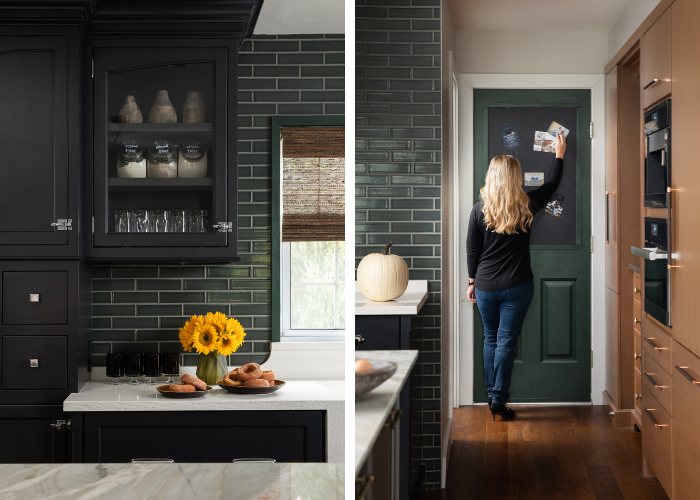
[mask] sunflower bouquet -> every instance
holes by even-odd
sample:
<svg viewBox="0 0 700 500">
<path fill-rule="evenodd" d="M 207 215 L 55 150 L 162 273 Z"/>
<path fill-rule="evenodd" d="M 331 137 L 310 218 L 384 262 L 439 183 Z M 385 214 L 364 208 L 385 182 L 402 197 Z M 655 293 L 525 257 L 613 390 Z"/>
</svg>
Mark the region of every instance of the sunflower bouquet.
<svg viewBox="0 0 700 500">
<path fill-rule="evenodd" d="M 240 322 L 233 318 L 228 318 L 225 314 L 218 312 L 214 313 L 210 312 L 205 316 L 193 315 L 179 331 L 179 338 L 184 350 L 191 353 L 193 349 L 200 354 L 197 370 L 197 377 L 203 380 L 208 384 L 214 384 L 225 375 L 227 369 L 225 356 L 235 352 L 244 342 L 245 332 Z"/>
</svg>

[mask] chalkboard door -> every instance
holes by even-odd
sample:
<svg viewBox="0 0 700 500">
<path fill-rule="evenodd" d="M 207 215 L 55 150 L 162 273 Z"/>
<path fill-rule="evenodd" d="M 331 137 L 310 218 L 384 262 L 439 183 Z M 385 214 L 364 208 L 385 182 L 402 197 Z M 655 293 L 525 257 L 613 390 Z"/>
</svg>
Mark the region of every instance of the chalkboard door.
<svg viewBox="0 0 700 500">
<path fill-rule="evenodd" d="M 511 402 L 591 401 L 590 365 L 591 361 L 590 304 L 590 128 L 590 90 L 511 90 L 475 89 L 474 96 L 475 201 L 479 199 L 479 189 L 483 186 L 490 159 L 499 154 L 510 154 L 520 161 L 525 178 L 525 191 L 531 189 L 549 175 L 555 153 L 535 150 L 546 148 L 546 144 L 536 140 L 537 132 L 546 132 L 554 121 L 569 130 L 562 180 L 553 198 L 559 200 L 560 205 L 538 212 L 533 223 L 531 239 L 531 254 L 535 285 L 535 295 L 527 315 L 518 344 L 511 388 Z M 475 332 L 474 401 L 485 403 L 487 396 L 484 386 L 483 355 L 483 323 L 476 307 Z"/>
</svg>

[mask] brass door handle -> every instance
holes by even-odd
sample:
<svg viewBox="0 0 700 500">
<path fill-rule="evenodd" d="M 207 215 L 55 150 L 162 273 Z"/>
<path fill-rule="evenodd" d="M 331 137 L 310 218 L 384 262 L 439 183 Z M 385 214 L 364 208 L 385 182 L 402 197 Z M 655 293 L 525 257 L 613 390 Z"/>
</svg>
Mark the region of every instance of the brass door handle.
<svg viewBox="0 0 700 500">
<path fill-rule="evenodd" d="M 634 323 L 635 325 L 641 323 L 641 320 L 635 317 L 634 318 Z"/>
<path fill-rule="evenodd" d="M 637 287 L 635 286 L 633 290 L 633 291 L 635 294 L 640 293 L 641 290 Z"/>
<path fill-rule="evenodd" d="M 677 265 L 668 265 L 668 267 L 667 265 L 668 269 L 671 269 L 678 268 L 681 266 Z"/>
<path fill-rule="evenodd" d="M 360 491 L 357 497 L 357 500 L 365 500 L 366 495 L 372 482 L 374 482 L 375 478 L 373 475 L 366 475 L 368 476 L 356 478 L 355 483 L 362 483 Z"/>
<path fill-rule="evenodd" d="M 634 398 L 636 400 L 641 399 L 642 395 L 643 394 L 639 394 L 635 393 Z"/>
<path fill-rule="evenodd" d="M 644 340 L 655 350 L 664 350 L 667 348 L 657 346 L 657 345 L 652 342 L 652 339 L 645 337 L 644 336 Z"/>
<path fill-rule="evenodd" d="M 692 377 L 689 373 L 684 370 L 688 368 L 687 366 L 675 366 L 675 367 L 691 384 L 696 385 L 700 384 L 700 381 L 697 380 Z"/>
<path fill-rule="evenodd" d="M 398 410 L 394 412 L 390 412 L 390 415 L 394 417 L 390 423 L 386 423 L 385 422 L 384 427 L 388 427 L 393 431 L 396 427 L 402 414 L 402 410 L 398 408 Z"/>
<path fill-rule="evenodd" d="M 636 360 L 641 358 L 641 355 L 637 353 L 634 353 L 634 359 Z"/>
</svg>

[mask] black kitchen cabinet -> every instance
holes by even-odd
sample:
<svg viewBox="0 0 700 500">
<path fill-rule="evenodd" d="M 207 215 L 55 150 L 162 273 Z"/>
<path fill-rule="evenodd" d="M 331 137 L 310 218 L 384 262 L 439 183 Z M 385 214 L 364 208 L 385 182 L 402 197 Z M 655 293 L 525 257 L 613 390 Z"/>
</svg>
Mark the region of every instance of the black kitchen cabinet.
<svg viewBox="0 0 700 500">
<path fill-rule="evenodd" d="M 86 231 L 91 235 L 84 255 L 90 260 L 123 261 L 176 261 L 181 262 L 212 261 L 231 262 L 239 260 L 237 253 L 237 41 L 226 39 L 152 39 L 88 39 L 84 62 L 91 72 L 86 79 L 91 82 L 85 92 L 87 161 L 89 165 L 85 208 L 91 212 L 86 219 Z M 149 112 L 155 101 L 157 92 L 166 90 L 176 114 L 176 123 L 149 123 Z M 204 122 L 183 124 L 183 106 L 190 91 L 199 91 L 205 107 Z M 143 118 L 143 123 L 118 123 L 118 115 L 127 96 L 133 96 Z M 197 143 L 200 156 L 197 169 L 187 169 L 183 156 Z M 173 160 L 157 163 L 149 153 L 169 150 Z M 137 156 L 129 162 L 123 154 L 127 148 Z"/>
<path fill-rule="evenodd" d="M 69 416 L 62 412 L 62 405 L 39 405 L 23 406 L 0 406 L 0 463 L 67 463 L 72 461 L 73 440 L 75 435 L 71 430 L 59 430 L 57 422 L 69 420 Z"/>
<path fill-rule="evenodd" d="M 0 206 L 4 215 L 0 220 L 0 258 L 42 258 L 51 259 L 80 257 L 79 205 L 81 178 L 81 106 L 80 37 L 78 27 L 28 27 L 4 26 L 0 15 Z"/>
<path fill-rule="evenodd" d="M 180 462 L 229 462 L 241 458 L 271 458 L 279 462 L 327 462 L 325 411 L 251 411 L 157 412 L 83 412 L 83 462 L 127 463 L 136 458 L 168 458 Z"/>
</svg>

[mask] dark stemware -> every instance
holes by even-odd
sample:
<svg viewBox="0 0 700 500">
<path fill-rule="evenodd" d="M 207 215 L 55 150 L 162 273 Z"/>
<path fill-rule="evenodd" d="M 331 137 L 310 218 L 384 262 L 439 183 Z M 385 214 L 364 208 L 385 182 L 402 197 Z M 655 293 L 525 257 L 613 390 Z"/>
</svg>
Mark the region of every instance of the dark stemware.
<svg viewBox="0 0 700 500">
<path fill-rule="evenodd" d="M 125 375 L 132 378 L 128 383 L 130 385 L 138 385 L 142 383 L 136 378 L 143 375 L 143 367 L 142 354 L 138 353 L 129 353 L 124 355 L 125 359 Z"/>
<path fill-rule="evenodd" d="M 161 373 L 164 375 L 169 376 L 165 383 L 167 384 L 171 384 L 176 382 L 174 378 L 175 376 L 179 376 L 179 353 L 163 353 L 160 355 L 161 369 Z"/>
<path fill-rule="evenodd" d="M 152 385 L 156 383 L 155 377 L 161 376 L 160 365 L 160 357 L 158 353 L 145 353 L 144 356 L 144 375 L 150 378 L 145 382 Z"/>
<path fill-rule="evenodd" d="M 112 378 L 112 380 L 105 383 L 111 385 L 120 385 L 118 378 L 124 376 L 124 370 L 123 355 L 118 353 L 108 353 L 106 359 L 106 375 Z"/>
</svg>

